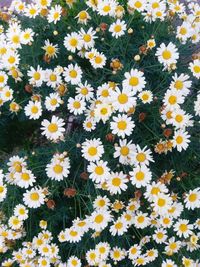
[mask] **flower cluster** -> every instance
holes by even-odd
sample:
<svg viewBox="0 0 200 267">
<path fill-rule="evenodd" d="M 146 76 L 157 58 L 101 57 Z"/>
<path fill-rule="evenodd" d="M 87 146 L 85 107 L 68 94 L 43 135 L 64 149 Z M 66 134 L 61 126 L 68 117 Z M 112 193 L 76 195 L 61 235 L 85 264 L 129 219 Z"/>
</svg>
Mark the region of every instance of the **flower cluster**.
<svg viewBox="0 0 200 267">
<path fill-rule="evenodd" d="M 199 137 L 200 95 L 198 89 L 200 74 L 200 55 L 196 52 L 200 38 L 200 5 L 190 0 L 187 6 L 177 0 L 90 0 L 86 1 L 68 0 L 64 2 L 49 0 L 35 0 L 28 4 L 18 0 L 14 0 L 9 9 L 1 11 L 0 41 L 0 104 L 2 121 L 16 118 L 20 121 L 31 123 L 34 129 L 29 143 L 17 153 L 8 156 L 4 162 L 0 171 L 0 200 L 2 207 L 0 214 L 0 260 L 3 267 L 17 266 L 22 267 L 69 267 L 92 266 L 106 267 L 117 266 L 149 266 L 154 265 L 164 267 L 200 267 L 198 251 L 200 247 L 200 218 L 198 212 L 200 205 L 199 167 Z"/>
</svg>

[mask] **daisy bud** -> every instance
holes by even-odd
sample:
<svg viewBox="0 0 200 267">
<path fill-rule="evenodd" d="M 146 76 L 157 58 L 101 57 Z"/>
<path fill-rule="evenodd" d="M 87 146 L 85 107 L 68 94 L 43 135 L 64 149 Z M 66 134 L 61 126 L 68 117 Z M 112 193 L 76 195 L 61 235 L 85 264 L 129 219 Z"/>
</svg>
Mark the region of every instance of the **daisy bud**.
<svg viewBox="0 0 200 267">
<path fill-rule="evenodd" d="M 110 142 L 114 142 L 115 137 L 112 133 L 108 133 L 106 136 L 106 140 Z"/>
<path fill-rule="evenodd" d="M 11 112 L 18 112 L 20 109 L 19 103 L 18 105 L 16 102 L 11 102 L 9 106 Z"/>
<path fill-rule="evenodd" d="M 80 148 L 81 146 L 80 142 L 79 144 L 78 142 L 76 145 L 77 148 Z"/>
<path fill-rule="evenodd" d="M 46 17 L 48 14 L 48 9 L 43 9 L 40 11 L 40 15 L 44 17 Z"/>
<path fill-rule="evenodd" d="M 31 100 L 36 101 L 41 101 L 41 96 L 39 95 L 33 95 L 31 98 Z"/>
<path fill-rule="evenodd" d="M 135 55 L 134 58 L 135 61 L 139 61 L 140 59 L 140 55 Z"/>
<path fill-rule="evenodd" d="M 50 57 L 48 55 L 44 55 L 43 58 L 44 62 L 45 62 L 49 64 L 50 62 Z"/>
<path fill-rule="evenodd" d="M 63 8 L 62 8 L 61 16 L 62 15 L 63 16 L 67 16 L 67 12 L 68 14 L 67 9 Z"/>
<path fill-rule="evenodd" d="M 69 198 L 74 197 L 77 193 L 77 192 L 75 188 L 66 188 L 64 191 L 64 196 L 67 196 Z"/>
<path fill-rule="evenodd" d="M 180 175 L 181 178 L 183 178 L 189 175 L 187 174 L 189 173 L 184 172 L 183 171 Z"/>
<path fill-rule="evenodd" d="M 66 95 L 65 94 L 67 91 L 67 86 L 64 84 L 62 84 L 58 86 L 57 90 L 60 96 Z"/>
<path fill-rule="evenodd" d="M 147 49 L 146 45 L 143 45 L 139 47 L 139 50 L 141 54 L 146 54 L 147 53 Z"/>
<path fill-rule="evenodd" d="M 53 210 L 54 209 L 56 205 L 54 200 L 51 199 L 47 201 L 46 204 L 49 209 Z"/>
<path fill-rule="evenodd" d="M 80 175 L 81 179 L 85 180 L 89 179 L 87 178 L 89 177 L 87 172 L 82 172 Z"/>
<path fill-rule="evenodd" d="M 144 121 L 147 115 L 147 114 L 143 112 L 139 114 L 139 122 L 140 122 Z"/>
<path fill-rule="evenodd" d="M 58 35 L 58 31 L 54 30 L 56 31 L 53 31 L 54 36 Z"/>
<path fill-rule="evenodd" d="M 165 128 L 167 126 L 165 124 L 161 124 L 161 128 Z"/>
<path fill-rule="evenodd" d="M 142 195 L 142 192 L 139 190 L 137 190 L 137 192 L 136 190 L 134 194 L 136 199 L 140 199 Z"/>
<path fill-rule="evenodd" d="M 72 61 L 73 60 L 73 56 L 71 55 L 69 55 L 68 58 L 68 60 Z"/>
<path fill-rule="evenodd" d="M 108 25 L 105 23 L 101 23 L 100 26 L 101 31 L 105 32 L 107 29 Z"/>
<path fill-rule="evenodd" d="M 167 138 L 169 138 L 170 137 L 172 133 L 172 129 L 168 128 L 163 131 L 163 135 Z"/>
<path fill-rule="evenodd" d="M 133 29 L 131 28 L 128 29 L 128 34 L 132 34 L 133 33 Z"/>
<path fill-rule="evenodd" d="M 29 93 L 32 93 L 33 87 L 32 85 L 28 84 L 26 85 L 25 86 L 25 91 Z"/>
</svg>

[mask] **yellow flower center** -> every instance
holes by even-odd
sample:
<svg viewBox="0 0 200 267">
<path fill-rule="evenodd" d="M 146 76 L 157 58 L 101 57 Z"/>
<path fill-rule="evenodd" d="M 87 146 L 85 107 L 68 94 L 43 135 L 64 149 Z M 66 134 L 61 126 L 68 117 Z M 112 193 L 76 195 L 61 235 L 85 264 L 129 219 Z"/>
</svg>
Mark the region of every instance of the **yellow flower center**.
<svg viewBox="0 0 200 267">
<path fill-rule="evenodd" d="M 124 225 L 120 222 L 119 222 L 115 224 L 115 228 L 118 230 L 120 230 L 123 226 Z"/>
<path fill-rule="evenodd" d="M 136 178 L 139 182 L 140 181 L 144 180 L 145 176 L 143 172 L 141 171 L 140 171 L 136 173 Z"/>
<path fill-rule="evenodd" d="M 58 105 L 57 104 L 58 102 L 56 98 L 52 98 L 54 99 L 50 99 L 52 100 L 50 102 L 52 106 Z"/>
<path fill-rule="evenodd" d="M 200 73 L 200 66 L 194 66 L 194 72 L 196 73 Z"/>
<path fill-rule="evenodd" d="M 69 73 L 70 77 L 72 78 L 76 78 L 77 76 L 77 71 L 75 70 L 71 70 Z"/>
<path fill-rule="evenodd" d="M 126 156 L 129 154 L 129 148 L 127 146 L 123 146 L 122 148 L 121 146 L 120 153 L 121 155 Z"/>
<path fill-rule="evenodd" d="M 121 25 L 117 25 L 114 27 L 114 31 L 117 32 L 117 33 L 121 31 L 122 29 Z"/>
<path fill-rule="evenodd" d="M 181 232 L 186 232 L 188 229 L 187 225 L 185 224 L 180 224 L 179 229 Z"/>
<path fill-rule="evenodd" d="M 144 216 L 143 217 L 142 215 L 137 218 L 138 223 L 143 223 L 145 219 Z"/>
<path fill-rule="evenodd" d="M 162 198 L 159 198 L 157 202 L 158 206 L 160 207 L 164 207 L 166 203 L 166 200 Z"/>
<path fill-rule="evenodd" d="M 177 90 L 181 90 L 183 87 L 183 82 L 178 80 L 177 80 L 174 85 L 174 86 Z"/>
<path fill-rule="evenodd" d="M 181 115 L 176 115 L 175 120 L 180 123 L 181 122 L 183 121 L 183 116 Z"/>
<path fill-rule="evenodd" d="M 14 64 L 16 60 L 14 56 L 10 56 L 8 59 L 8 61 L 10 64 Z"/>
<path fill-rule="evenodd" d="M 54 172 L 57 174 L 61 174 L 63 172 L 63 168 L 60 164 L 56 164 L 53 168 Z"/>
<path fill-rule="evenodd" d="M 197 194 L 193 193 L 192 192 L 189 196 L 189 201 L 191 202 L 195 202 L 197 199 Z"/>
<path fill-rule="evenodd" d="M 73 106 L 75 109 L 79 109 L 81 106 L 80 102 L 78 101 L 74 101 Z"/>
<path fill-rule="evenodd" d="M 142 7 L 142 3 L 140 1 L 136 1 L 134 5 L 136 8 L 141 8 Z"/>
<path fill-rule="evenodd" d="M 91 156 L 95 156 L 97 153 L 97 148 L 95 147 L 90 147 L 88 150 L 88 154 Z"/>
<path fill-rule="evenodd" d="M 96 221 L 94 222 L 98 224 L 102 223 L 104 218 L 103 215 L 100 214 L 96 216 L 94 221 Z"/>
<path fill-rule="evenodd" d="M 33 76 L 34 79 L 36 80 L 40 80 L 41 76 L 42 75 L 38 72 L 35 72 Z"/>
<path fill-rule="evenodd" d="M 125 130 L 127 128 L 127 124 L 126 121 L 119 121 L 117 124 L 119 130 Z"/>
<path fill-rule="evenodd" d="M 78 40 L 74 38 L 70 39 L 70 42 L 69 42 L 71 46 L 76 47 L 78 43 Z"/>
<path fill-rule="evenodd" d="M 166 51 L 163 51 L 162 55 L 165 60 L 169 60 L 170 59 L 172 55 L 170 51 L 168 50 L 164 50 Z"/>
<path fill-rule="evenodd" d="M 98 166 L 96 167 L 95 168 L 95 173 L 98 175 L 103 175 L 104 174 L 104 170 L 103 167 L 99 166 Z"/>
<path fill-rule="evenodd" d="M 108 112 L 107 108 L 102 108 L 100 111 L 100 112 L 102 115 L 106 115 Z"/>
<path fill-rule="evenodd" d="M 33 114 L 37 114 L 39 110 L 37 106 L 33 106 L 31 109 L 31 111 Z"/>
<path fill-rule="evenodd" d="M 49 132 L 54 133 L 58 131 L 58 127 L 56 123 L 50 123 L 48 127 Z"/>
<path fill-rule="evenodd" d="M 138 153 L 136 157 L 137 161 L 142 162 L 144 162 L 146 159 L 146 155 L 145 154 L 141 152 L 142 153 Z"/>
<path fill-rule="evenodd" d="M 25 181 L 31 180 L 30 179 L 30 175 L 27 173 L 22 173 L 21 175 L 21 179 Z"/>
<path fill-rule="evenodd" d="M 30 194 L 30 199 L 33 201 L 38 201 L 39 199 L 39 194 L 36 192 Z"/>
<path fill-rule="evenodd" d="M 91 40 L 91 35 L 87 34 L 84 34 L 83 38 L 85 42 L 90 42 Z"/>
<path fill-rule="evenodd" d="M 121 179 L 118 177 L 116 177 L 112 179 L 112 185 L 118 187 L 121 185 Z"/>
<path fill-rule="evenodd" d="M 176 139 L 177 144 L 179 144 L 183 143 L 183 137 L 181 136 L 177 136 Z"/>
<path fill-rule="evenodd" d="M 131 77 L 129 81 L 129 85 L 133 86 L 137 86 L 139 83 L 139 79 L 136 77 Z"/>
<path fill-rule="evenodd" d="M 185 28 L 181 28 L 180 30 L 180 34 L 183 35 L 187 34 L 187 29 Z"/>
<path fill-rule="evenodd" d="M 82 88 L 80 92 L 81 92 L 82 95 L 86 96 L 88 94 L 88 90 L 85 86 L 84 88 Z"/>
<path fill-rule="evenodd" d="M 172 105 L 176 104 L 177 102 L 177 97 L 173 95 L 171 95 L 168 100 L 168 102 Z"/>
<path fill-rule="evenodd" d="M 118 96 L 118 100 L 120 104 L 124 104 L 128 102 L 128 96 L 125 94 L 121 94 Z"/>
</svg>

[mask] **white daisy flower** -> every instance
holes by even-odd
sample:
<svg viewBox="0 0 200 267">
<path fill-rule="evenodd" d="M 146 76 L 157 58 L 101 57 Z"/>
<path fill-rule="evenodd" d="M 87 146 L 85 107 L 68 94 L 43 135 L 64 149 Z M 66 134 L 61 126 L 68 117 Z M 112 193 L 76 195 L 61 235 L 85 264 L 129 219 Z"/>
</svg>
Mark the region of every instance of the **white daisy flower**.
<svg viewBox="0 0 200 267">
<path fill-rule="evenodd" d="M 40 87 L 45 80 L 45 74 L 41 67 L 38 64 L 37 69 L 34 69 L 32 66 L 30 69 L 27 73 L 28 76 L 30 77 L 29 82 L 32 85 L 38 87 Z"/>
<path fill-rule="evenodd" d="M 21 204 L 17 204 L 19 205 L 15 206 L 14 211 L 14 215 L 20 219 L 21 221 L 22 219 L 22 221 L 27 219 L 28 217 L 28 212 L 27 208 L 23 205 Z"/>
<path fill-rule="evenodd" d="M 51 120 L 51 121 L 44 119 L 41 124 L 42 125 L 41 129 L 42 131 L 42 135 L 45 135 L 47 138 L 48 139 L 55 141 L 58 139 L 62 138 L 65 131 L 65 128 L 63 126 L 65 125 L 64 120 L 55 116 L 53 116 Z"/>
<path fill-rule="evenodd" d="M 145 86 L 146 82 L 144 75 L 144 73 L 135 69 L 131 69 L 130 72 L 127 72 L 123 75 L 125 76 L 125 80 L 123 80 L 123 88 L 125 88 L 130 89 L 133 93 L 134 96 L 139 90 L 140 93 Z"/>
<path fill-rule="evenodd" d="M 68 102 L 67 107 L 71 114 L 72 112 L 74 115 L 78 115 L 83 114 L 83 113 L 86 108 L 86 104 L 84 100 L 85 99 L 78 98 L 77 96 L 74 98 L 70 97 L 68 100 Z"/>
<path fill-rule="evenodd" d="M 170 67 L 172 64 L 176 64 L 178 59 L 179 59 L 179 55 L 178 50 L 175 45 L 171 42 L 166 46 L 163 42 L 157 50 L 155 55 L 158 57 L 158 61 L 166 67 Z"/>
<path fill-rule="evenodd" d="M 125 135 L 130 136 L 133 131 L 133 130 L 135 126 L 134 122 L 131 119 L 131 118 L 124 114 L 119 114 L 116 118 L 116 116 L 113 117 L 113 121 L 111 121 L 110 126 L 111 129 L 113 134 L 115 134 L 123 138 L 125 138 Z"/>
<path fill-rule="evenodd" d="M 113 37 L 118 38 L 124 35 L 126 30 L 126 25 L 125 21 L 120 21 L 122 20 L 117 19 L 117 21 L 111 24 L 109 30 L 112 34 Z"/>
<path fill-rule="evenodd" d="M 143 229 L 147 227 L 150 223 L 150 221 L 147 213 L 143 213 L 140 211 L 136 213 L 134 220 L 134 224 L 136 228 Z"/>
<path fill-rule="evenodd" d="M 89 161 L 93 161 L 92 162 L 100 160 L 100 159 L 104 153 L 104 148 L 102 144 L 102 143 L 99 138 L 97 139 L 96 140 L 95 138 L 90 140 L 86 139 L 87 140 L 83 143 L 82 144 L 82 153 L 84 158 Z"/>
<path fill-rule="evenodd" d="M 198 80 L 200 77 L 200 60 L 198 59 L 195 60 L 189 64 L 189 68 L 191 71 L 194 77 L 196 77 Z"/>
<path fill-rule="evenodd" d="M 109 119 L 112 114 L 112 106 L 106 103 L 101 103 L 103 104 L 97 104 L 94 110 L 94 117 L 97 123 L 98 122 L 99 122 L 101 119 L 103 123 L 107 123 L 105 122 L 109 120 Z"/>
<path fill-rule="evenodd" d="M 81 98 L 87 101 L 93 98 L 94 94 L 93 92 L 94 90 L 91 85 L 87 83 L 87 80 L 84 84 L 80 83 L 76 88 L 77 97 L 80 98 Z"/>
<path fill-rule="evenodd" d="M 101 184 L 108 180 L 109 173 L 110 169 L 107 166 L 107 162 L 105 162 L 101 160 L 94 163 L 92 162 L 91 161 L 87 168 L 87 169 L 90 174 L 89 173 L 89 177 L 93 182 L 97 183 L 101 183 Z"/>
<path fill-rule="evenodd" d="M 82 71 L 80 67 L 76 64 L 75 65 L 71 64 L 69 65 L 67 66 L 69 67 L 65 67 L 64 70 L 63 74 L 66 82 L 70 82 L 73 85 L 78 85 L 81 81 L 82 75 Z"/>
<path fill-rule="evenodd" d="M 112 194 L 121 194 L 122 191 L 126 191 L 127 187 L 126 183 L 128 182 L 127 176 L 122 172 L 115 172 L 117 173 L 112 172 L 111 173 L 108 178 L 107 183 L 107 188 L 110 192 Z"/>
<path fill-rule="evenodd" d="M 148 168 L 144 165 L 140 166 L 138 166 L 135 168 L 129 173 L 131 177 L 130 179 L 132 183 L 132 184 L 136 186 L 136 188 L 142 188 L 140 187 L 145 186 L 151 181 L 152 175 L 149 169 L 150 168 Z"/>
<path fill-rule="evenodd" d="M 197 188 L 193 190 L 189 190 L 189 192 L 185 194 L 185 200 L 184 198 L 185 206 L 188 209 L 194 210 L 196 208 L 200 208 L 200 188 Z"/>
<path fill-rule="evenodd" d="M 141 92 L 140 92 L 138 96 L 144 104 L 148 103 L 148 104 L 152 102 L 153 100 L 153 95 L 151 91 L 150 90 L 146 90 Z"/>
<path fill-rule="evenodd" d="M 182 150 L 186 150 L 188 148 L 190 141 L 190 136 L 187 131 L 183 131 L 182 129 L 175 131 L 173 139 L 173 145 L 180 153 Z"/>
<path fill-rule="evenodd" d="M 70 166 L 70 162 L 68 157 L 65 157 L 65 158 L 61 160 L 57 159 L 58 160 L 54 159 L 51 162 L 51 163 L 46 166 L 46 170 L 47 176 L 53 180 L 59 181 L 63 180 L 63 179 L 68 177 L 69 173 Z"/>
<path fill-rule="evenodd" d="M 29 101 L 27 105 L 26 105 L 24 109 L 25 113 L 26 116 L 30 118 L 28 119 L 32 119 L 36 120 L 40 118 L 42 114 L 42 107 L 41 102 L 37 101 L 33 102 L 35 101 Z"/>
<path fill-rule="evenodd" d="M 127 233 L 128 228 L 128 225 L 125 219 L 121 218 L 118 218 L 117 221 L 115 221 L 113 225 L 112 224 L 109 230 L 112 236 L 116 236 L 116 235 L 120 236 L 124 234 L 126 231 Z"/>
<path fill-rule="evenodd" d="M 133 97 L 134 93 L 134 91 L 130 89 L 124 87 L 121 92 L 118 87 L 116 89 L 111 91 L 110 96 L 110 101 L 115 110 L 117 110 L 120 112 L 125 112 L 129 111 L 130 108 L 132 108 L 136 106 L 136 99 L 137 98 Z"/>
<path fill-rule="evenodd" d="M 151 154 L 151 150 L 146 148 L 146 145 L 142 150 L 138 144 L 136 147 L 136 151 L 134 153 L 134 162 L 136 166 L 139 164 L 148 166 L 149 164 L 149 162 L 154 162 L 154 161 Z"/>
<path fill-rule="evenodd" d="M 58 93 L 51 93 L 50 95 L 45 98 L 45 106 L 48 111 L 55 111 L 62 103 L 63 105 L 63 102 L 61 98 Z"/>
<path fill-rule="evenodd" d="M 76 32 L 71 32 L 73 33 L 67 34 L 67 35 L 64 39 L 64 45 L 68 51 L 70 51 L 74 53 L 77 51 L 75 50 L 80 50 L 83 46 L 83 42 L 79 33 L 78 35 Z"/>
<path fill-rule="evenodd" d="M 46 71 L 45 69 L 45 81 L 47 85 L 48 86 L 52 87 L 54 89 L 58 87 L 62 82 L 62 77 L 61 79 L 60 73 L 58 69 L 54 69 L 54 70 L 47 69 Z"/>
<path fill-rule="evenodd" d="M 106 228 L 108 224 L 112 219 L 110 212 L 105 210 L 100 210 L 102 211 L 94 211 L 89 218 L 90 226 L 90 228 L 96 231 L 101 231 Z"/>
<path fill-rule="evenodd" d="M 178 75 L 176 72 L 172 78 L 173 80 L 170 85 L 170 89 L 173 90 L 175 89 L 176 90 L 180 92 L 182 94 L 180 95 L 187 96 L 189 94 L 192 83 L 189 79 L 188 81 L 189 77 L 190 79 L 189 75 L 187 75 L 183 74 L 183 73 L 178 76 Z"/>
<path fill-rule="evenodd" d="M 30 208 L 37 208 L 44 204 L 45 198 L 45 196 L 43 192 L 43 189 L 39 188 L 36 188 L 36 187 L 29 190 L 25 190 L 27 191 L 23 194 L 23 198 L 24 204 Z"/>
<path fill-rule="evenodd" d="M 162 193 L 158 193 L 155 197 L 152 204 L 153 208 L 153 209 L 157 214 L 161 215 L 165 215 L 169 212 L 168 211 L 172 206 L 172 199 L 169 195 Z"/>
<path fill-rule="evenodd" d="M 14 174 L 15 180 L 15 184 L 20 187 L 23 188 L 28 188 L 29 186 L 33 186 L 33 185 L 36 180 L 36 178 L 31 171 L 24 168 L 23 168 L 21 172 L 17 172 Z"/>
<path fill-rule="evenodd" d="M 193 225 L 191 224 L 189 224 L 189 220 L 184 219 L 180 219 L 175 223 L 174 228 L 175 233 L 176 231 L 177 237 L 178 235 L 181 239 L 182 235 L 184 238 L 188 238 L 193 232 L 192 233 L 193 227 Z"/>
<path fill-rule="evenodd" d="M 56 5 L 52 7 L 51 6 L 51 10 L 50 8 L 47 18 L 47 19 L 49 23 L 53 22 L 55 24 L 61 19 L 62 7 L 60 5 Z"/>
<path fill-rule="evenodd" d="M 82 28 L 80 29 L 79 34 L 81 38 L 83 46 L 86 50 L 90 49 L 94 47 L 95 41 L 94 41 L 97 37 L 95 36 L 96 32 L 97 31 L 94 31 L 92 27 L 88 29 L 87 32 Z"/>
</svg>

